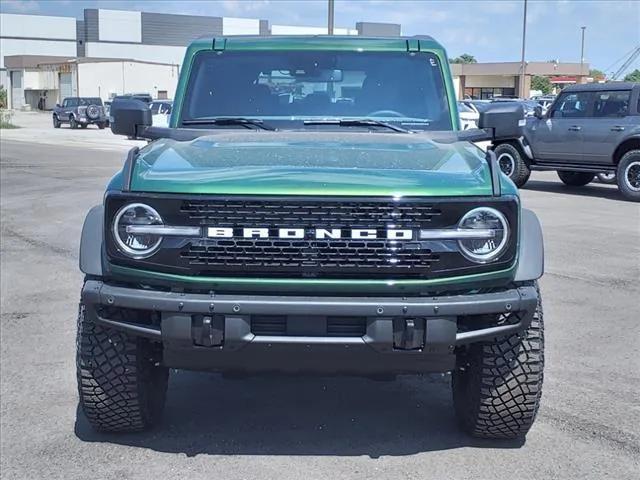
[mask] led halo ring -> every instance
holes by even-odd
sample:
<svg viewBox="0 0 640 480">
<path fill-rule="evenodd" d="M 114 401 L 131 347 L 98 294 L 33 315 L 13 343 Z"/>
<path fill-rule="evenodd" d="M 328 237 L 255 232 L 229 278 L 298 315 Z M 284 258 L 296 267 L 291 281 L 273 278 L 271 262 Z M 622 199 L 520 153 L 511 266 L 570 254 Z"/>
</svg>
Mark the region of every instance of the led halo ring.
<svg viewBox="0 0 640 480">
<path fill-rule="evenodd" d="M 504 234 L 502 239 L 497 247 L 489 253 L 481 254 L 477 254 L 472 252 L 463 244 L 464 240 L 459 240 L 458 244 L 463 255 L 467 258 L 477 263 L 488 263 L 496 259 L 504 250 L 507 244 L 509 236 L 509 225 L 505 216 L 499 211 L 490 207 L 479 207 L 471 210 L 464 215 L 458 223 L 458 227 L 468 229 L 468 227 L 462 227 L 462 225 L 466 219 L 480 212 L 488 213 L 496 217 L 499 221 L 501 223 Z"/>
<path fill-rule="evenodd" d="M 136 250 L 125 244 L 120 237 L 118 230 L 118 227 L 121 219 L 125 212 L 133 208 L 143 208 L 160 220 L 160 225 L 164 225 L 162 218 L 154 208 L 142 203 L 131 203 L 125 205 L 120 208 L 115 216 L 112 227 L 112 232 L 117 245 L 120 250 L 127 255 L 135 259 L 143 259 L 153 255 L 162 241 L 163 237 L 159 237 L 152 247 L 144 250 Z"/>
</svg>

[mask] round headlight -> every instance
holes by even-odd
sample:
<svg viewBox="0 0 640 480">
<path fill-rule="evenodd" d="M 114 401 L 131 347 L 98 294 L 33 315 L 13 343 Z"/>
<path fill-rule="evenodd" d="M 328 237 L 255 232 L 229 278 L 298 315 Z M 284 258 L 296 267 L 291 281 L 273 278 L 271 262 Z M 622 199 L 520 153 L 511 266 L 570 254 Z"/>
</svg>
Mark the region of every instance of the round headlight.
<svg viewBox="0 0 640 480">
<path fill-rule="evenodd" d="M 466 258 L 478 263 L 487 263 L 496 259 L 506 249 L 509 233 L 509 228 L 508 223 L 504 215 L 496 209 L 488 207 L 479 207 L 470 211 L 463 216 L 457 227 L 464 230 L 475 229 L 482 230 L 482 236 L 479 232 L 478 238 L 459 239 L 458 243 L 461 251 Z"/>
<path fill-rule="evenodd" d="M 123 206 L 117 213 L 114 219 L 113 226 L 113 235 L 119 249 L 128 256 L 138 259 L 149 257 L 156 251 L 162 240 L 162 236 L 146 233 L 139 233 L 133 232 L 128 227 L 156 225 L 163 225 L 162 219 L 155 209 L 149 206 L 141 203 L 134 203 Z"/>
</svg>

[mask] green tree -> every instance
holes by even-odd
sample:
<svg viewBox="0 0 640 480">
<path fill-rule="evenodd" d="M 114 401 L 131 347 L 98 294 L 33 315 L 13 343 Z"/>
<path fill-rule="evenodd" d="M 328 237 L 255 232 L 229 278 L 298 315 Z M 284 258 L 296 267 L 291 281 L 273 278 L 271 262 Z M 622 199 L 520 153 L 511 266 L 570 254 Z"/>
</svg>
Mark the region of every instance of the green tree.
<svg viewBox="0 0 640 480">
<path fill-rule="evenodd" d="M 589 72 L 589 76 L 593 78 L 594 78 L 595 81 L 604 80 L 605 76 L 606 76 L 605 73 L 597 69 L 590 69 Z"/>
<path fill-rule="evenodd" d="M 635 69 L 635 70 L 631 72 L 624 77 L 624 81 L 633 82 L 640 82 L 640 71 L 639 69 Z"/>
<path fill-rule="evenodd" d="M 548 94 L 552 92 L 553 86 L 551 82 L 548 77 L 535 75 L 531 80 L 531 90 L 536 90 L 540 91 L 544 94 Z"/>
<path fill-rule="evenodd" d="M 450 61 L 450 63 L 457 64 L 470 64 L 477 63 L 477 61 L 474 56 L 470 54 L 465 53 L 448 61 Z"/>
<path fill-rule="evenodd" d="M 3 109 L 7 107 L 7 90 L 3 87 L 5 86 L 0 86 L 0 109 Z"/>
</svg>

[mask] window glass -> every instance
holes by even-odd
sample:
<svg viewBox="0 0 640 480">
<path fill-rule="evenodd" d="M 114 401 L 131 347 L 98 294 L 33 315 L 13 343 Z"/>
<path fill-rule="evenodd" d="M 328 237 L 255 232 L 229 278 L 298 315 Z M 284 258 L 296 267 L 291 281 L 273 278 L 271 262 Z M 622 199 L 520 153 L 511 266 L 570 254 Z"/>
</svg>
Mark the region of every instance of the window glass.
<svg viewBox="0 0 640 480">
<path fill-rule="evenodd" d="M 91 98 L 93 97 L 86 97 L 84 98 L 79 98 L 78 101 L 80 106 L 97 105 L 102 106 L 102 102 L 101 98 L 97 97 Z"/>
<path fill-rule="evenodd" d="M 71 98 L 69 99 L 68 100 L 68 107 L 74 107 L 78 106 L 78 99 L 76 98 Z"/>
<path fill-rule="evenodd" d="M 561 95 L 552 113 L 552 117 L 557 118 L 583 118 L 588 115 L 589 105 L 593 95 L 589 92 L 576 92 L 574 93 L 565 93 Z"/>
<path fill-rule="evenodd" d="M 605 91 L 603 92 L 595 92 L 594 110 L 593 117 L 620 117 L 625 116 L 629 113 L 630 91 Z"/>
<path fill-rule="evenodd" d="M 248 117 L 265 119 L 281 128 L 305 119 L 322 118 L 357 118 L 370 117 L 391 122 L 411 122 L 411 129 L 451 130 L 452 126 L 441 68 L 436 56 L 429 53 L 416 54 L 379 52 L 275 51 L 260 52 L 207 52 L 198 55 L 192 71 L 182 120 L 212 117 Z"/>
<path fill-rule="evenodd" d="M 69 101 L 68 99 L 64 99 L 62 105 L 63 108 L 65 108 L 69 106 Z"/>
</svg>

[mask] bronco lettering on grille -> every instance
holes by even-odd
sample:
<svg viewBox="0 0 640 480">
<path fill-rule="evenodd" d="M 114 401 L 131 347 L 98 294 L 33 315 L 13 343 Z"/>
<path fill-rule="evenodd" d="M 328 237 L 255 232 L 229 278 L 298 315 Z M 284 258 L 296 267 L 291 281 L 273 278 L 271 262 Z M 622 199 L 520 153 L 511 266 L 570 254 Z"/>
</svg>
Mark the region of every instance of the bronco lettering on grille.
<svg viewBox="0 0 640 480">
<path fill-rule="evenodd" d="M 364 240 L 369 239 L 412 240 L 414 237 L 413 231 L 409 229 L 331 229 L 318 228 L 316 229 L 292 228 L 282 228 L 276 229 L 243 227 L 239 228 L 219 227 L 212 226 L 207 228 L 207 236 L 211 238 L 232 238 L 236 237 L 245 238 L 266 238 L 295 239 L 314 238 L 319 240 L 326 239 L 353 239 Z"/>
</svg>

